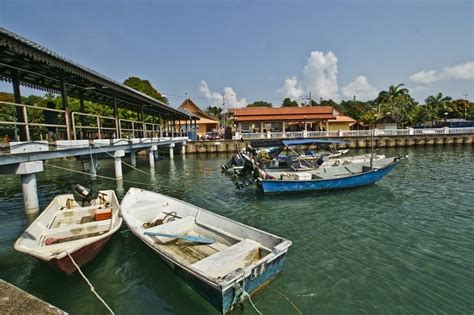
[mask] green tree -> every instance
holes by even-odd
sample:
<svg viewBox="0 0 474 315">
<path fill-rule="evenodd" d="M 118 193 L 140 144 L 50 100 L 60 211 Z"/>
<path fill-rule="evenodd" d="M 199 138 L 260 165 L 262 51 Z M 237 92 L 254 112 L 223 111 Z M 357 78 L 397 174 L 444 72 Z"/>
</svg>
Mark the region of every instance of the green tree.
<svg viewBox="0 0 474 315">
<path fill-rule="evenodd" d="M 451 102 L 452 98 L 448 96 L 444 96 L 441 92 L 436 95 L 432 95 L 427 97 L 425 101 L 429 115 L 431 118 L 432 123 L 434 123 L 434 120 L 439 120 L 445 117 L 445 113 L 449 113 L 452 109 L 451 106 Z"/>
<path fill-rule="evenodd" d="M 272 104 L 264 101 L 256 101 L 252 103 L 247 105 L 246 107 L 272 107 Z"/>
<path fill-rule="evenodd" d="M 282 107 L 298 107 L 298 105 L 297 101 L 291 100 L 291 99 L 287 97 L 288 98 L 283 99 L 282 103 Z"/>
<path fill-rule="evenodd" d="M 169 104 L 168 99 L 165 97 L 161 95 L 161 93 L 156 90 L 148 80 L 145 80 L 138 77 L 128 77 L 123 83 L 123 84 L 143 93 L 162 102 L 166 104 Z"/>
<path fill-rule="evenodd" d="M 403 83 L 400 84 L 396 85 L 391 85 L 387 91 L 383 90 L 379 92 L 378 96 L 375 101 L 378 103 L 383 103 L 392 98 L 398 97 L 404 95 L 409 95 L 409 91 L 406 87 L 405 89 Z"/>
<path fill-rule="evenodd" d="M 208 108 L 207 106 L 206 113 L 209 115 L 219 118 L 223 110 L 221 107 L 213 106 L 209 106 Z"/>
<path fill-rule="evenodd" d="M 469 102 L 468 100 L 462 99 L 452 100 L 451 105 L 450 118 L 458 118 L 473 119 L 474 117 L 473 113 L 474 109 L 474 104 Z"/>
</svg>

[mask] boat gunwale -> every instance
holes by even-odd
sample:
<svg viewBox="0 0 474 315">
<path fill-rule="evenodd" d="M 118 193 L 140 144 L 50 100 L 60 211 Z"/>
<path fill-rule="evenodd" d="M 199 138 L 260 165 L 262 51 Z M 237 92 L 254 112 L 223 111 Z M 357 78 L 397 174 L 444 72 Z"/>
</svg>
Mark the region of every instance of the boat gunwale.
<svg viewBox="0 0 474 315">
<path fill-rule="evenodd" d="M 225 217 L 210 211 L 186 202 L 157 192 L 149 191 L 139 188 L 131 187 L 122 200 L 123 202 L 132 189 L 144 191 L 159 195 L 173 200 L 179 203 L 188 205 L 198 210 L 198 212 L 195 217 L 196 224 L 202 224 L 198 222 L 199 212 L 203 211 L 208 214 L 224 219 L 238 225 L 251 229 L 260 233 L 266 234 L 277 239 L 281 240 L 281 242 L 274 246 L 272 250 L 270 250 L 268 254 L 259 260 L 244 268 L 241 273 L 232 278 L 220 283 L 213 280 L 210 276 L 203 273 L 179 262 L 171 255 L 166 252 L 161 251 L 157 248 L 141 234 L 138 232 L 142 229 L 131 227 L 128 223 L 126 217 L 122 214 L 127 211 L 121 207 L 121 214 L 128 228 L 141 240 L 154 251 L 162 257 L 172 263 L 177 265 L 199 279 L 204 281 L 213 287 L 224 291 L 231 287 L 240 278 L 245 278 L 254 267 L 274 260 L 278 257 L 286 253 L 292 244 L 290 240 L 286 239 L 256 228 Z M 258 242 L 257 242 L 261 248 L 268 250 Z M 129 212 L 128 216 L 132 216 Z"/>
<path fill-rule="evenodd" d="M 114 190 L 102 190 L 98 192 L 111 193 L 111 201 L 115 199 L 117 207 L 113 213 L 117 213 L 114 225 L 111 221 L 111 228 L 103 234 L 67 242 L 68 248 L 62 250 L 58 249 L 57 251 L 54 250 L 50 251 L 38 250 L 44 246 L 26 247 L 19 244 L 24 238 L 21 236 L 30 229 L 43 215 L 46 216 L 49 211 L 46 211 L 57 198 L 68 196 L 73 196 L 73 194 L 64 194 L 55 196 L 48 205 L 41 213 L 20 235 L 14 244 L 14 249 L 19 252 L 27 254 L 44 261 L 51 261 L 54 259 L 60 260 L 68 255 L 73 253 L 83 248 L 99 241 L 114 234 L 121 226 L 123 222 L 121 215 L 121 206 L 116 195 Z M 45 227 L 46 231 L 50 229 L 49 227 Z"/>
<path fill-rule="evenodd" d="M 318 182 L 336 180 L 346 179 L 346 178 L 363 176 L 380 171 L 381 171 L 392 166 L 394 166 L 398 164 L 402 161 L 403 157 L 396 160 L 396 156 L 393 161 L 386 165 L 380 168 L 375 168 L 366 172 L 354 173 L 356 174 L 341 175 L 341 177 L 335 178 L 322 178 L 307 180 L 292 180 L 270 179 L 260 179 L 259 177 L 258 181 L 263 182 L 268 182 L 289 183 L 293 183 L 297 182 L 301 183 L 308 182 Z"/>
</svg>

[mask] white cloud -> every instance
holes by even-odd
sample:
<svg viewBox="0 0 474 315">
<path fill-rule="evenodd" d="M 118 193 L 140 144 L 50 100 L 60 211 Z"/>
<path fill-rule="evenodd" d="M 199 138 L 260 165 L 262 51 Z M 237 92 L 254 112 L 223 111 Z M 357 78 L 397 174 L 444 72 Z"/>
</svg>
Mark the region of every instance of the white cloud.
<svg viewBox="0 0 474 315">
<path fill-rule="evenodd" d="M 373 99 L 377 96 L 378 90 L 370 84 L 365 76 L 358 76 L 356 79 L 349 83 L 346 87 L 342 87 L 341 90 L 343 96 L 349 99 L 356 95 L 357 100 L 365 101 Z"/>
<path fill-rule="evenodd" d="M 466 62 L 466 63 L 453 66 L 448 66 L 443 68 L 443 70 L 445 74 L 448 78 L 462 80 L 470 80 L 474 79 L 474 61 L 469 61 L 471 62 Z"/>
<path fill-rule="evenodd" d="M 337 77 L 338 73 L 338 60 L 335 54 L 330 51 L 326 53 L 318 51 L 312 51 L 304 68 L 302 77 L 300 81 L 294 76 L 288 78 L 284 81 L 284 85 L 276 92 L 285 97 L 296 99 L 311 92 L 313 99 L 317 100 L 320 98 L 338 101 L 342 98 L 339 89 Z M 365 76 L 359 76 L 352 82 L 348 86 L 341 88 L 342 96 L 351 98 L 355 95 L 362 100 L 374 98 L 377 94 L 377 89 L 370 84 Z"/>
<path fill-rule="evenodd" d="M 439 72 L 435 70 L 426 71 L 422 71 L 412 74 L 409 78 L 414 82 L 418 84 L 424 85 L 428 85 L 434 82 L 444 80 L 470 80 L 474 79 L 474 61 L 470 61 L 465 63 L 457 65 L 451 66 L 446 66 Z"/>
<path fill-rule="evenodd" d="M 424 85 L 430 84 L 437 81 L 441 79 L 436 70 L 432 70 L 428 71 L 421 71 L 413 74 L 409 76 L 410 80 L 418 84 L 426 84 Z"/>
<path fill-rule="evenodd" d="M 221 93 L 215 91 L 211 91 L 206 81 L 205 80 L 201 80 L 199 89 L 203 96 L 213 101 L 212 106 L 222 107 L 223 97 L 224 95 L 226 107 L 229 108 L 242 107 L 247 105 L 247 102 L 245 98 L 238 99 L 236 94 L 234 90 L 230 87 L 224 87 L 224 93 L 223 95 Z"/>
<path fill-rule="evenodd" d="M 292 77 L 285 79 L 284 86 L 277 90 L 277 94 L 278 93 L 286 97 L 288 97 L 292 99 L 296 99 L 302 96 L 304 93 L 303 89 L 298 85 L 298 82 L 295 76 L 292 76 Z"/>
</svg>

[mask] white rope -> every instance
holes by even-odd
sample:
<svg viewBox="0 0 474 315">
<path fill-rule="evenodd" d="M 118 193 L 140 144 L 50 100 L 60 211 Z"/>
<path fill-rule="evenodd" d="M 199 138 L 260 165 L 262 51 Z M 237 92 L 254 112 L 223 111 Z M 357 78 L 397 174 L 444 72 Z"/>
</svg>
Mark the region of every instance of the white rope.
<svg viewBox="0 0 474 315">
<path fill-rule="evenodd" d="M 250 303 L 255 310 L 259 315 L 263 315 L 263 313 L 259 311 L 255 304 L 253 302 L 249 294 L 242 288 L 243 292 L 243 295 L 248 297 L 248 299 Z"/>
<path fill-rule="evenodd" d="M 45 164 L 46 166 L 55 168 L 63 170 L 81 174 L 89 176 L 94 177 L 102 178 L 116 181 L 117 180 L 116 178 L 100 175 L 96 175 L 85 172 L 80 171 L 76 170 L 70 169 L 63 167 L 51 164 Z M 123 180 L 121 181 L 133 184 L 145 185 L 154 186 L 154 184 L 150 184 L 134 181 L 127 180 Z"/>
<path fill-rule="evenodd" d="M 134 165 L 129 164 L 122 160 L 121 159 L 121 163 L 122 163 L 127 166 L 138 171 L 151 176 L 151 173 L 144 171 L 138 168 L 133 166 Z M 99 148 L 102 151 L 111 157 L 115 159 L 117 159 L 117 158 L 105 150 L 103 149 L 99 146 L 95 145 L 95 147 Z"/>
<path fill-rule="evenodd" d="M 88 279 L 83 273 L 82 271 L 70 254 L 65 250 L 63 251 L 67 254 L 71 261 L 78 271 L 83 278 L 90 287 L 91 290 L 107 309 L 113 315 L 115 314 L 102 297 L 96 292 L 94 287 Z"/>
</svg>

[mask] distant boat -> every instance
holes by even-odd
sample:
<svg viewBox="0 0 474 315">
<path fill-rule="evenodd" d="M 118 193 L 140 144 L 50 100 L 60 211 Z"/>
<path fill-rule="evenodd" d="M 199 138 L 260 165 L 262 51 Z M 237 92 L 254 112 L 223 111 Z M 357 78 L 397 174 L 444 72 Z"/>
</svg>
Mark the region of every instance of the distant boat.
<svg viewBox="0 0 474 315">
<path fill-rule="evenodd" d="M 83 206 L 76 202 L 72 194 L 60 195 L 54 198 L 49 205 L 21 235 L 14 244 L 14 250 L 33 256 L 42 261 L 47 262 L 66 274 L 71 274 L 77 269 L 69 258 L 68 252 L 79 266 L 83 266 L 94 258 L 105 245 L 113 234 L 120 228 L 122 221 L 119 215 L 119 203 L 113 190 L 99 191 L 97 198 L 89 200 L 87 206 Z"/>
<path fill-rule="evenodd" d="M 246 298 L 245 292 L 251 294 L 266 284 L 282 270 L 291 241 L 240 223 L 179 200 L 157 193 L 131 187 L 121 203 L 121 215 L 132 232 L 153 250 L 183 278 L 192 287 L 221 312 L 226 313 Z"/>
<path fill-rule="evenodd" d="M 394 157 L 392 158 L 384 158 L 372 161 L 368 161 L 344 165 L 323 168 L 305 172 L 274 172 L 266 171 L 264 177 L 257 180 L 258 187 L 262 189 L 264 193 L 274 193 L 295 192 L 321 190 L 328 190 L 350 188 L 372 184 L 381 179 L 395 168 L 404 157 Z"/>
</svg>

